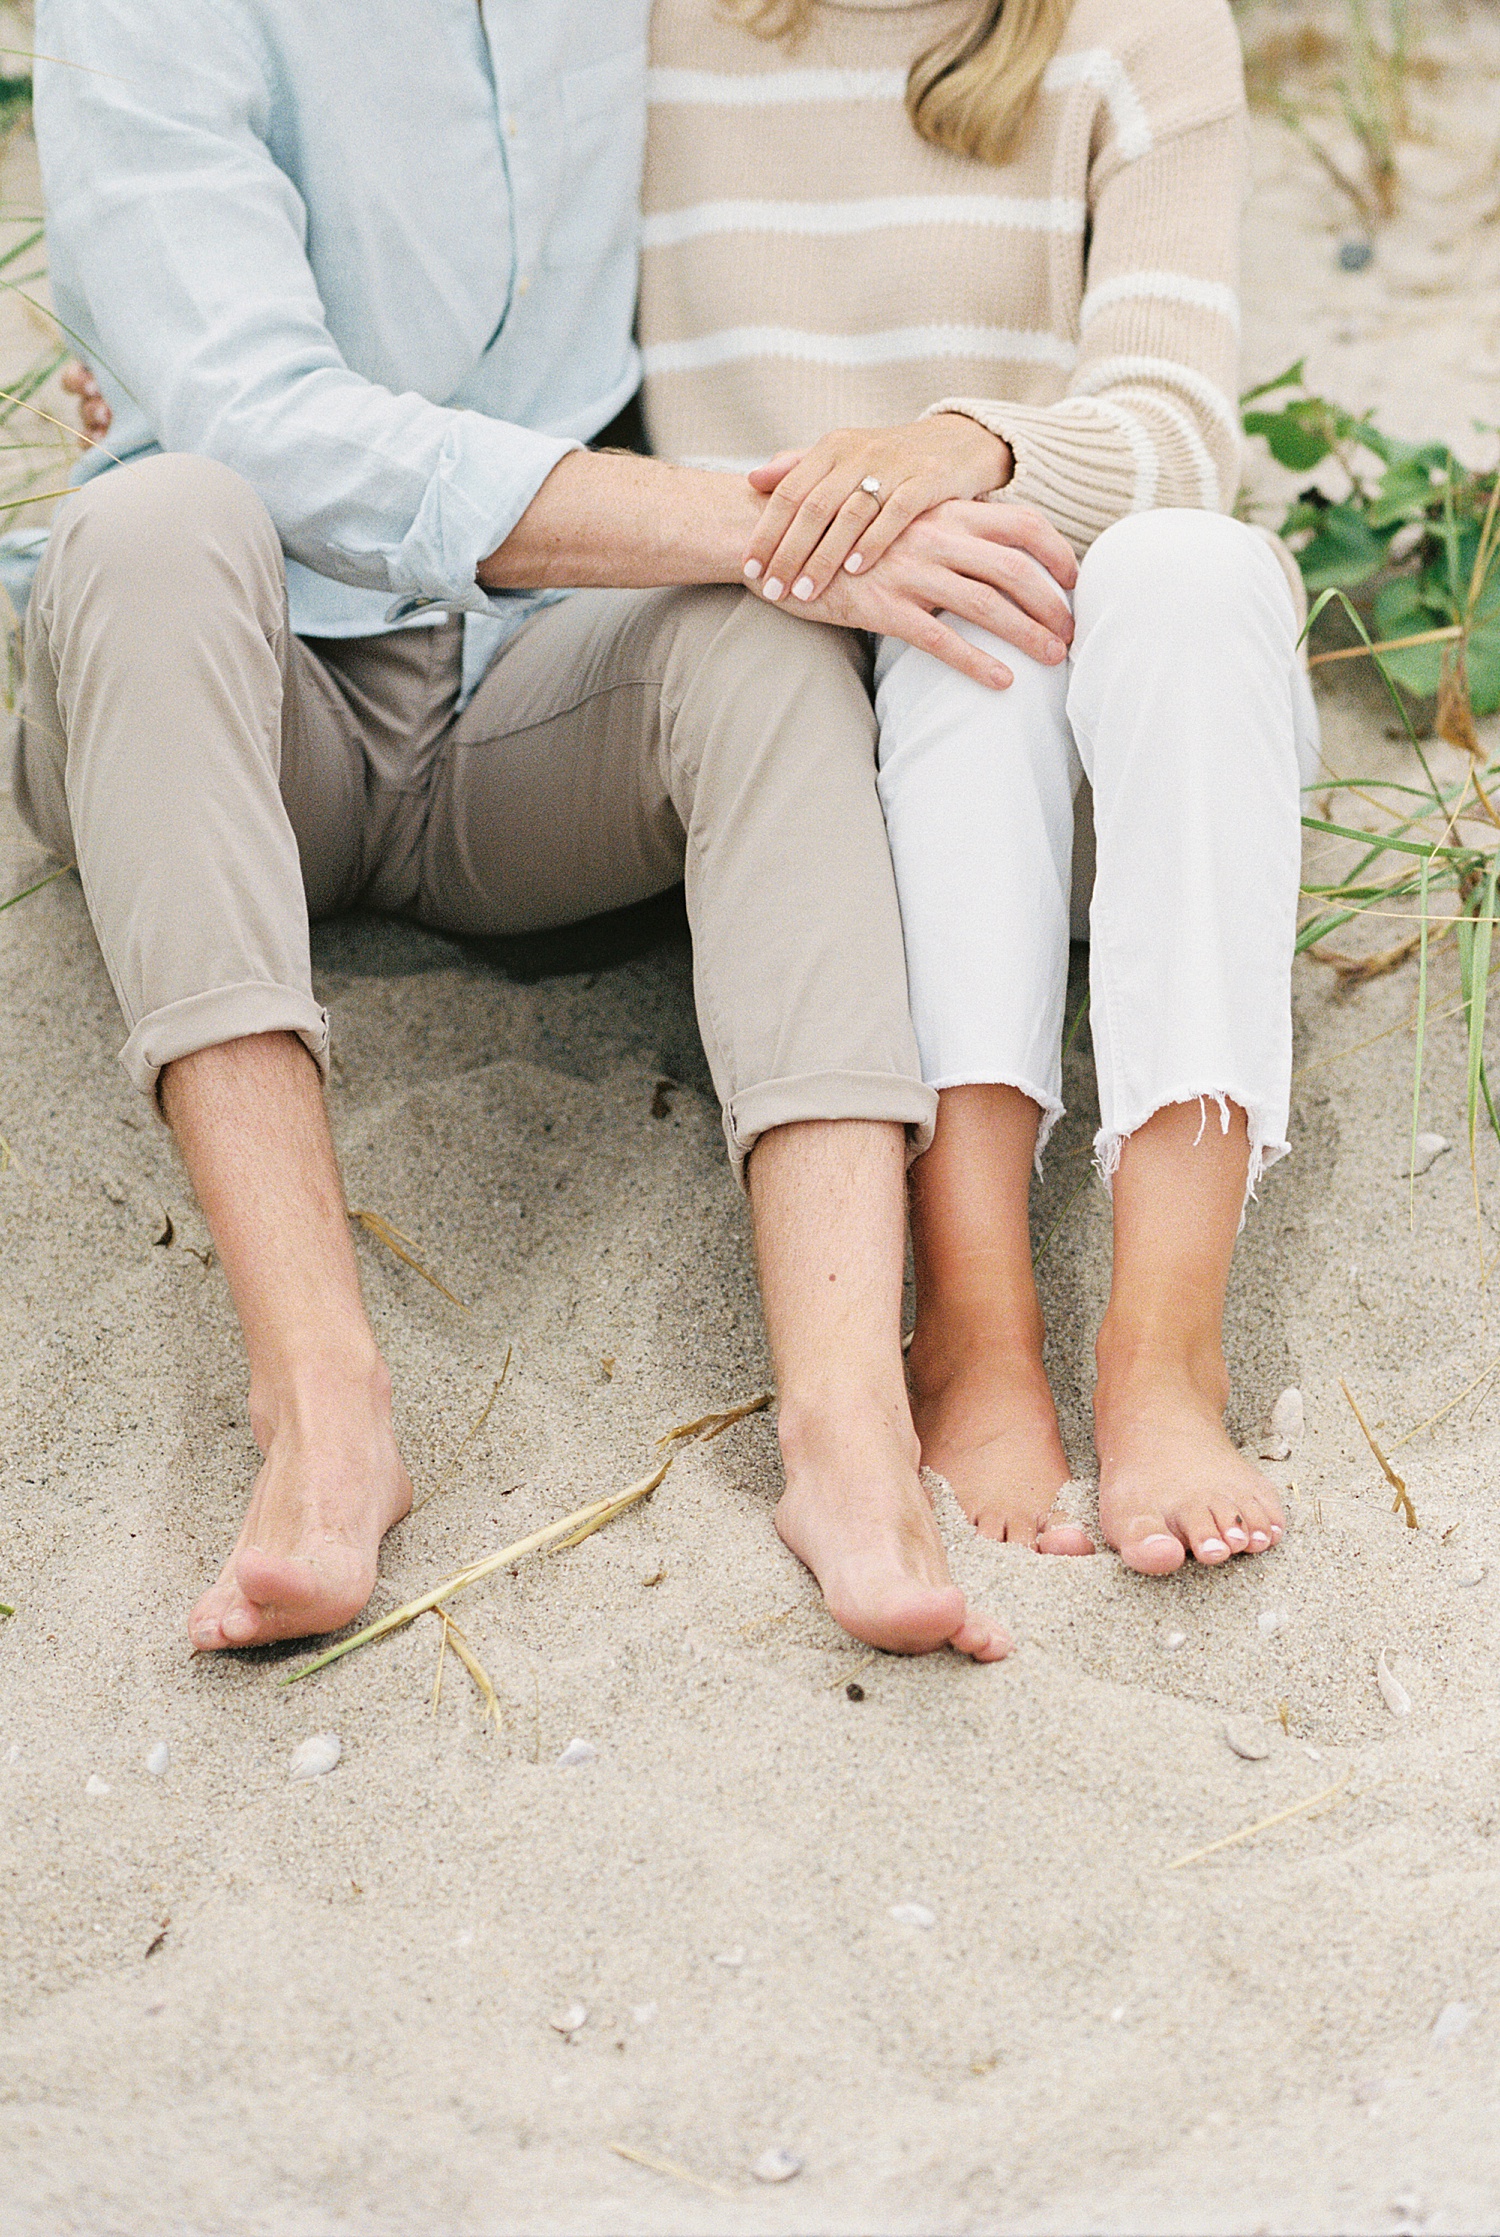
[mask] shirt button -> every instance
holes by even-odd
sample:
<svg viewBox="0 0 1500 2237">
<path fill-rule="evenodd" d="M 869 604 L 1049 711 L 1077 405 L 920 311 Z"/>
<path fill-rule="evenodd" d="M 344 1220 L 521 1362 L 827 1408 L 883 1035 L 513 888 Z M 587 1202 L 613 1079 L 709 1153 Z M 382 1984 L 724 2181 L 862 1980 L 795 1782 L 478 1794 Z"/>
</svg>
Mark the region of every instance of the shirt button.
<svg viewBox="0 0 1500 2237">
<path fill-rule="evenodd" d="M 517 291 L 522 297 L 528 293 L 531 285 L 530 275 L 522 275 L 518 282 Z"/>
<path fill-rule="evenodd" d="M 516 138 L 518 131 L 518 122 L 513 112 L 507 112 L 503 120 L 505 132 L 510 138 Z"/>
</svg>

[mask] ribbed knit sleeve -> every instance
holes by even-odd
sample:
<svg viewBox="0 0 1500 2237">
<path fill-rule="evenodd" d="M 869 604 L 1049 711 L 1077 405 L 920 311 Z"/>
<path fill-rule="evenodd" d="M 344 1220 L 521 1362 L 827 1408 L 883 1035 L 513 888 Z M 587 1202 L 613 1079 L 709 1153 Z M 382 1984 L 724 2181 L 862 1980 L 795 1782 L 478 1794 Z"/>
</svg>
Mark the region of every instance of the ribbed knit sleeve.
<svg viewBox="0 0 1500 2237">
<path fill-rule="evenodd" d="M 1006 495 L 1046 512 L 1080 552 L 1117 517 L 1159 505 L 1228 509 L 1239 483 L 1240 435 L 1236 404 L 1238 345 L 1238 245 L 1244 171 L 1242 119 L 1236 114 L 1180 134 L 1119 165 L 1094 196 L 1085 290 L 1078 315 L 1080 352 L 1062 398 L 1049 405 L 950 397 L 929 408 L 973 416 L 1010 445 L 1016 466 Z"/>
</svg>

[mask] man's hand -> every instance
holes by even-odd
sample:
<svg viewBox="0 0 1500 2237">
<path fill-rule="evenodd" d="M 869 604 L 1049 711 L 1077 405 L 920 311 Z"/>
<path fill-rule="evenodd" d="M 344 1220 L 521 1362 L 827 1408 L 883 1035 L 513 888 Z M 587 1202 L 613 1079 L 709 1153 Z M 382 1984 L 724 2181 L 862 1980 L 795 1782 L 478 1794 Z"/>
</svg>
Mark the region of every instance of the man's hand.
<svg viewBox="0 0 1500 2237">
<path fill-rule="evenodd" d="M 66 368 L 61 377 L 61 387 L 78 400 L 78 416 L 82 432 L 90 445 L 102 442 L 109 432 L 112 424 L 112 411 L 101 391 L 90 367 L 76 361 Z"/>
<path fill-rule="evenodd" d="M 925 651 L 989 688 L 1004 689 L 1015 679 L 1010 669 L 936 617 L 945 612 L 976 624 L 1039 662 L 1053 666 L 1064 659 L 1073 633 L 1072 615 L 1059 583 L 1071 588 L 1078 572 L 1069 546 L 1042 516 L 1022 507 L 956 500 L 937 505 L 902 531 L 879 561 L 855 576 L 841 570 L 818 599 L 784 603 L 783 610 L 803 618 L 893 635 Z"/>
<path fill-rule="evenodd" d="M 1010 482 L 1014 464 L 1007 444 L 971 419 L 959 414 L 940 414 L 908 426 L 834 431 L 804 453 L 785 452 L 748 476 L 752 487 L 769 498 L 747 555 L 744 572 L 774 603 L 788 587 L 801 602 L 820 596 L 841 566 L 853 574 L 874 564 L 916 518 L 947 499 L 978 499 Z"/>
</svg>

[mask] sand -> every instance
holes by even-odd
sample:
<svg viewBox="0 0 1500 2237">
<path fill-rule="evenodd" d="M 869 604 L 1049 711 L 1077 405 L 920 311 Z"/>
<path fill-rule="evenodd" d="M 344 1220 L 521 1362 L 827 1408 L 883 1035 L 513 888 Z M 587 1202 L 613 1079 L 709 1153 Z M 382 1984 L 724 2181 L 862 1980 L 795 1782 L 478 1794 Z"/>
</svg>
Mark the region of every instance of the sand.
<svg viewBox="0 0 1500 2237">
<path fill-rule="evenodd" d="M 1499 1376 L 1397 1452 L 1421 1527 L 1399 1517 L 1339 1388 L 1345 1377 L 1383 1444 L 1398 1440 L 1500 1356 L 1500 1314 L 1477 1269 L 1495 1250 L 1500 1154 L 1463 1146 L 1463 1046 L 1451 1020 L 1433 1030 L 1422 1121 L 1456 1143 L 1407 1194 L 1414 983 L 1409 968 L 1341 998 L 1326 970 L 1298 967 L 1294 1144 L 1248 1222 L 1229 1319 L 1237 1430 L 1252 1439 L 1284 1386 L 1305 1392 L 1307 1433 L 1281 1468 L 1294 1528 L 1274 1557 L 1162 1582 L 988 1545 L 943 1503 L 955 1571 L 1020 1642 L 1002 1666 L 873 1658 L 838 1632 L 769 1524 L 778 1478 L 769 1416 L 686 1453 L 653 1501 L 584 1544 L 478 1587 L 457 1613 L 498 1689 L 500 1731 L 451 1657 L 434 1714 L 434 1618 L 287 1689 L 295 1653 L 190 1659 L 183 1616 L 233 1538 L 254 1464 L 235 1323 L 169 1142 L 118 1072 L 119 1018 L 71 877 L 1 917 L 0 1454 L 5 1494 L 0 1633 L 0 2230 L 42 2233 L 684 2232 L 1491 2231 L 1500 2221 Z M 583 934 L 483 950 L 369 920 L 320 928 L 314 961 L 339 1051 L 330 1100 L 352 1200 L 398 1224 L 468 1312 L 362 1237 L 361 1261 L 417 1489 L 445 1488 L 389 1539 L 373 1613 L 646 1469 L 664 1429 L 766 1383 L 743 1204 L 729 1181 L 694 1024 L 681 915 L 671 903 Z M 1500 365 L 1500 234 L 1482 215 L 1500 69 L 1493 16 L 1433 11 L 1447 72 L 1420 91 L 1431 129 L 1403 215 L 1365 274 L 1333 271 L 1347 212 L 1271 119 L 1256 120 L 1246 376 L 1308 350 L 1318 380 L 1404 431 L 1478 443 Z M 1087 1473 L 1088 1350 L 1107 1281 L 1107 1207 L 1089 1183 L 1042 1261 L 1053 1365 L 1075 1465 Z M 1378 694 L 1346 672 L 1323 694 L 1330 760 L 1365 770 L 1397 759 Z M 1087 1049 L 1078 1049 L 1036 1216 L 1043 1236 L 1077 1187 L 1095 1117 Z M 3 805 L 0 894 L 46 866 Z M 291 1784 L 292 1749 L 321 1731 L 343 1741 L 330 1776 Z M 1324 1793 L 1326 1802 L 1183 1870 L 1174 1859 Z M 1414 1703 L 1397 1718 L 1376 1688 L 1382 1648 Z M 1263 1760 L 1230 1751 L 1227 1717 L 1262 1729 Z M 749 2172 L 772 2149 L 804 2162 L 783 2186 Z M 510 1350 L 512 1367 L 487 1425 L 458 1453 Z M 1442 287 L 1417 277 L 1451 234 Z"/>
</svg>

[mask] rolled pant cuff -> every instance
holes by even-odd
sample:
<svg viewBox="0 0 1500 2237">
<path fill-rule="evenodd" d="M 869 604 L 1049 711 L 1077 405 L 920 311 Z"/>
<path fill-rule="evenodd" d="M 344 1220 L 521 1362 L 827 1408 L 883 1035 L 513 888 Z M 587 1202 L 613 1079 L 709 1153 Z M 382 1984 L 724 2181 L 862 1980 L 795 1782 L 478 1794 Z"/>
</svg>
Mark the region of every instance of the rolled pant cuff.
<svg viewBox="0 0 1500 2237">
<path fill-rule="evenodd" d="M 745 1161 L 761 1135 L 777 1127 L 812 1121 L 849 1119 L 900 1124 L 908 1130 L 909 1155 L 915 1157 L 931 1146 L 937 1111 L 936 1092 L 915 1079 L 881 1073 L 828 1072 L 760 1083 L 733 1097 L 724 1109 L 723 1122 L 731 1160 L 738 1177 L 743 1181 Z"/>
<path fill-rule="evenodd" d="M 175 1059 L 228 1041 L 273 1032 L 295 1032 L 326 1076 L 329 1068 L 329 1014 L 310 995 L 272 984 L 248 983 L 206 991 L 159 1008 L 138 1023 L 120 1053 L 120 1061 L 135 1087 L 153 1097 L 161 1070 Z"/>
</svg>

